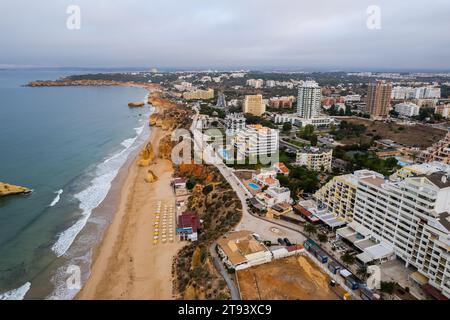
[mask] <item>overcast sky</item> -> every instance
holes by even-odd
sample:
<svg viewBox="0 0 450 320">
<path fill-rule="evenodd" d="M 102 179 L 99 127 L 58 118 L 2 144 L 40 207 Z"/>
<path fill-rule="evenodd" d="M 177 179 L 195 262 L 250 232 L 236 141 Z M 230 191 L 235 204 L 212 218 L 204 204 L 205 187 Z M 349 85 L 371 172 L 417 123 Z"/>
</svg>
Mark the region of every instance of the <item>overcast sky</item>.
<svg viewBox="0 0 450 320">
<path fill-rule="evenodd" d="M 218 68 L 234 67 L 263 68 L 290 67 L 298 69 L 382 70 L 421 69 L 450 70 L 450 0 L 389 0 L 184 0 L 0 0 L 0 65 L 66 66 L 95 67 L 145 67 Z M 70 30 L 65 26 L 68 15 L 65 11 L 69 5 L 78 5 L 81 10 L 81 30 Z M 367 8 L 371 5 L 378 5 L 381 10 L 381 30 L 367 29 Z"/>
</svg>

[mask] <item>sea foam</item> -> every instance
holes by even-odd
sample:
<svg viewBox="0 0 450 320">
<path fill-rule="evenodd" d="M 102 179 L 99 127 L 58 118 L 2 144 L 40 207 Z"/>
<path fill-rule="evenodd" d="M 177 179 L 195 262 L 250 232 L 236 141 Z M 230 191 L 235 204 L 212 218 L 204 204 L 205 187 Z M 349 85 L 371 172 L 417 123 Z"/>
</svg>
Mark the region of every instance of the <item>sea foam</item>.
<svg viewBox="0 0 450 320">
<path fill-rule="evenodd" d="M 52 249 L 58 257 L 64 255 L 74 241 L 76 237 L 86 224 L 92 212 L 106 197 L 111 186 L 112 181 L 117 175 L 120 169 L 125 163 L 129 155 L 138 147 L 134 143 L 144 131 L 145 124 L 144 126 L 135 129 L 137 134 L 134 138 L 126 139 L 121 144 L 124 148 L 123 150 L 113 155 L 97 166 L 95 174 L 97 176 L 91 181 L 90 186 L 77 194 L 75 194 L 75 198 L 79 200 L 80 204 L 79 206 L 82 211 L 81 218 L 70 227 L 58 235 L 58 239 L 52 247 Z"/>
<path fill-rule="evenodd" d="M 63 189 L 61 189 L 55 192 L 57 194 L 56 196 L 49 206 L 49 207 L 53 207 L 54 206 L 60 201 L 60 197 L 63 192 Z"/>
<path fill-rule="evenodd" d="M 26 294 L 29 290 L 31 288 L 31 284 L 32 283 L 28 282 L 18 288 L 8 291 L 2 294 L 0 294 L 0 300 L 23 300 Z"/>
</svg>

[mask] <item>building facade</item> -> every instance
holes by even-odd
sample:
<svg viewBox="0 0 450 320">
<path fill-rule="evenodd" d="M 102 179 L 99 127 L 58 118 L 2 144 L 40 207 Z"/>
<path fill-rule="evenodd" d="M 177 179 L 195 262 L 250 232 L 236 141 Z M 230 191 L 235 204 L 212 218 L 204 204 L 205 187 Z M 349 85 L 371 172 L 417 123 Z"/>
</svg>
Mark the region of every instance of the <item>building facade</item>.
<svg viewBox="0 0 450 320">
<path fill-rule="evenodd" d="M 436 114 L 440 114 L 443 118 L 449 118 L 450 114 L 450 104 L 440 104 L 435 107 L 435 112 Z"/>
<path fill-rule="evenodd" d="M 445 137 L 425 150 L 421 152 L 418 158 L 418 162 L 425 163 L 436 161 L 441 162 L 445 164 L 450 164 L 450 132 L 448 132 Z"/>
<path fill-rule="evenodd" d="M 244 100 L 243 107 L 243 111 L 244 113 L 248 113 L 257 116 L 261 116 L 265 111 L 265 105 L 261 94 L 257 94 L 259 95 L 246 95 Z"/>
<path fill-rule="evenodd" d="M 214 91 L 213 89 L 210 89 L 206 90 L 197 90 L 183 93 L 183 98 L 187 100 L 206 100 L 213 99 L 214 97 Z"/>
<path fill-rule="evenodd" d="M 243 114 L 239 113 L 230 113 L 232 114 L 227 114 L 225 118 L 226 131 L 226 135 L 230 135 L 232 136 L 236 134 L 238 132 L 246 128 L 246 120 Z"/>
<path fill-rule="evenodd" d="M 269 99 L 269 105 L 270 107 L 275 109 L 282 108 L 292 108 L 294 100 L 294 97 L 292 96 L 284 96 L 282 97 L 273 97 Z"/>
<path fill-rule="evenodd" d="M 375 119 L 384 118 L 388 116 L 390 104 L 392 88 L 392 84 L 382 81 L 378 81 L 375 83 L 368 83 L 367 103 L 366 108 L 371 117 Z"/>
<path fill-rule="evenodd" d="M 306 81 L 298 88 L 297 109 L 297 115 L 302 118 L 309 119 L 317 117 L 320 115 L 321 99 L 321 89 L 317 82 L 313 81 Z"/>
<path fill-rule="evenodd" d="M 382 175 L 372 171 L 366 170 L 360 170 L 353 172 L 355 173 L 335 177 L 326 184 L 315 193 L 314 197 L 319 203 L 319 205 L 325 205 L 330 213 L 332 213 L 335 217 L 348 223 L 353 220 L 353 215 L 356 198 L 356 192 L 359 179 L 366 178 L 374 176 L 378 177 L 382 177 Z"/>
<path fill-rule="evenodd" d="M 395 111 L 399 113 L 400 116 L 408 117 L 412 117 L 418 115 L 420 110 L 420 107 L 413 103 L 409 102 L 403 102 L 405 103 L 400 103 L 395 105 L 394 108 Z"/>
<path fill-rule="evenodd" d="M 332 149 L 330 148 L 305 147 L 297 151 L 295 164 L 299 166 L 307 166 L 308 170 L 319 171 L 331 171 L 332 159 Z"/>
<path fill-rule="evenodd" d="M 428 279 L 428 283 L 437 288 L 446 296 L 450 298 L 450 213 L 450 178 L 444 172 L 437 172 L 427 175 L 407 178 L 396 182 L 389 181 L 379 177 L 362 179 L 359 180 L 354 209 L 353 223 L 364 228 L 369 231 L 368 237 L 387 243 L 392 246 L 395 254 L 409 265 L 413 265 L 424 276 Z"/>
<path fill-rule="evenodd" d="M 258 125 L 247 125 L 245 129 L 238 132 L 235 138 L 235 146 L 237 149 L 238 155 L 245 158 L 252 157 L 277 154 L 279 149 L 279 135 L 278 130 L 265 127 Z"/>
</svg>

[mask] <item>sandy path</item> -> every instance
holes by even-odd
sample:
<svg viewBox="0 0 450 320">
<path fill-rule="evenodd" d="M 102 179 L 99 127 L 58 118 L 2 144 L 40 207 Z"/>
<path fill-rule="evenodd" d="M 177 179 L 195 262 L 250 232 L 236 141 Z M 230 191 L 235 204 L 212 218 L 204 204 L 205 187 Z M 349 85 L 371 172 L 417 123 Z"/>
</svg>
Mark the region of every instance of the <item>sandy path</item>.
<svg viewBox="0 0 450 320">
<path fill-rule="evenodd" d="M 135 160 L 131 166 L 121 192 L 118 210 L 102 241 L 96 253 L 90 277 L 85 285 L 77 296 L 77 299 L 172 299 L 172 262 L 174 255 L 185 245 L 174 238 L 174 242 L 159 243 L 155 245 L 153 242 L 156 205 L 160 201 L 168 206 L 175 206 L 175 197 L 170 184 L 173 169 L 170 161 L 158 159 L 155 164 L 145 168 L 138 167 Z M 156 153 L 157 143 L 165 133 L 162 129 L 154 127 L 151 139 Z M 150 168 L 158 178 L 156 182 L 149 184 L 143 180 Z"/>
</svg>

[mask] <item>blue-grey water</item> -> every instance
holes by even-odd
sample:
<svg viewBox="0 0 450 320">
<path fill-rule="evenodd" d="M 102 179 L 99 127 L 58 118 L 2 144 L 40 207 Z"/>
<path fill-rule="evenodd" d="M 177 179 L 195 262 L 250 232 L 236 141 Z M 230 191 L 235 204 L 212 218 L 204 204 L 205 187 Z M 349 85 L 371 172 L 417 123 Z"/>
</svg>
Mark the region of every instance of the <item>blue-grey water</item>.
<svg viewBox="0 0 450 320">
<path fill-rule="evenodd" d="M 146 121 L 150 108 L 127 108 L 128 101 L 143 100 L 147 92 L 143 89 L 122 87 L 58 87 L 32 88 L 22 86 L 32 79 L 55 79 L 63 75 L 71 74 L 70 70 L 60 71 L 0 70 L 0 181 L 25 186 L 34 190 L 31 194 L 12 196 L 0 198 L 0 299 L 11 298 L 19 299 L 24 298 L 72 298 L 77 291 L 77 280 L 69 288 L 66 283 L 68 275 L 77 275 L 76 271 L 67 273 L 69 265 L 81 266 L 85 278 L 91 255 L 90 249 L 99 239 L 99 234 L 109 222 L 98 218 L 88 223 L 99 226 L 83 236 L 80 232 L 91 217 L 91 212 L 105 197 L 115 176 L 128 157 L 148 135 Z"/>
</svg>

